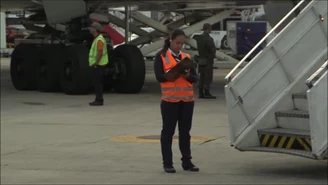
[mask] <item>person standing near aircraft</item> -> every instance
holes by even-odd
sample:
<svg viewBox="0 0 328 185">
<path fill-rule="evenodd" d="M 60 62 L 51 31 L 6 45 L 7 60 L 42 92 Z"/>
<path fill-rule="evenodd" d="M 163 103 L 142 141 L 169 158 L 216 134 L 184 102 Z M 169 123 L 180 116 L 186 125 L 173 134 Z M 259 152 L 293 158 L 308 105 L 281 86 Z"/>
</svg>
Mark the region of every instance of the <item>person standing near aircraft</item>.
<svg viewBox="0 0 328 185">
<path fill-rule="evenodd" d="M 105 70 L 105 67 L 108 63 L 108 56 L 106 42 L 105 38 L 104 38 L 100 32 L 103 29 L 100 23 L 96 22 L 92 23 L 89 29 L 94 38 L 89 54 L 89 66 L 92 68 L 93 82 L 96 97 L 94 101 L 94 102 L 89 103 L 90 106 L 102 106 L 104 101 L 103 98 L 103 82 Z"/>
<path fill-rule="evenodd" d="M 214 58 L 216 53 L 216 49 L 215 45 L 214 40 L 210 35 L 211 31 L 211 25 L 207 23 L 206 22 L 203 26 L 203 33 L 200 37 L 196 39 L 197 41 L 198 55 L 199 53 L 198 61 L 199 85 L 199 98 L 212 99 L 216 99 L 216 97 L 211 94 L 210 91 L 210 84 L 211 84 L 213 80 Z"/>
<path fill-rule="evenodd" d="M 186 57 L 191 58 L 189 54 L 181 52 L 182 47 L 185 39 L 185 33 L 180 29 L 176 29 L 171 33 L 170 38 L 165 41 L 164 49 L 155 56 L 154 69 L 156 77 L 161 86 L 162 92 L 162 100 L 160 105 L 162 118 L 161 147 L 164 170 L 168 173 L 175 173 L 176 171 L 173 166 L 172 151 L 172 142 L 177 122 L 178 122 L 179 132 L 179 146 L 182 156 L 182 168 L 187 171 L 199 171 L 199 168 L 194 165 L 191 161 L 190 137 L 190 132 L 192 125 L 194 106 L 194 95 L 193 84 L 197 82 L 197 74 L 195 69 L 189 69 L 186 74 L 180 74 L 179 78 L 173 81 L 165 77 L 165 73 L 172 69 L 175 65 Z"/>
</svg>

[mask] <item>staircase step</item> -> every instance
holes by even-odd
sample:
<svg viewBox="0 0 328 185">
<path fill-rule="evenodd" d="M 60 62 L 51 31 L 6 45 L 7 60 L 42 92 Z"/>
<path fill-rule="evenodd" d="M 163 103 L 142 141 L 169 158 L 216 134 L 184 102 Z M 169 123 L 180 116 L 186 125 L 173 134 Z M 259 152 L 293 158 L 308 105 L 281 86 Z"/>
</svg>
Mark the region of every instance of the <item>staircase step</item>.
<svg viewBox="0 0 328 185">
<path fill-rule="evenodd" d="M 264 152 L 275 153 L 279 153 L 293 155 L 297 156 L 304 157 L 312 159 L 317 159 L 311 154 L 313 153 L 309 151 L 299 150 L 290 149 L 278 148 L 260 147 L 250 147 L 246 148 L 243 148 L 238 150 L 245 151 L 255 151 Z"/>
<path fill-rule="evenodd" d="M 309 119 L 309 111 L 307 110 L 292 110 L 288 111 L 281 111 L 275 112 L 275 116 L 278 117 L 286 117 L 301 118 Z"/>
<path fill-rule="evenodd" d="M 307 96 L 306 92 L 302 93 L 298 93 L 292 94 L 293 105 L 295 110 L 308 110 L 308 103 Z"/>
<path fill-rule="evenodd" d="M 298 93 L 292 94 L 292 98 L 295 99 L 307 99 L 307 93 L 305 92 L 303 93 Z"/>
<path fill-rule="evenodd" d="M 292 136 L 296 137 L 311 138 L 310 135 L 310 131 L 308 130 L 289 129 L 279 128 L 275 128 L 271 129 L 268 129 L 258 130 L 258 134 L 270 134 L 282 136 Z"/>
<path fill-rule="evenodd" d="M 273 128 L 275 129 L 270 129 L 258 130 L 259 139 L 261 147 L 279 148 L 300 150 L 311 151 L 312 151 L 312 145 L 311 140 L 310 131 L 306 130 L 291 129 L 277 128 Z"/>
</svg>

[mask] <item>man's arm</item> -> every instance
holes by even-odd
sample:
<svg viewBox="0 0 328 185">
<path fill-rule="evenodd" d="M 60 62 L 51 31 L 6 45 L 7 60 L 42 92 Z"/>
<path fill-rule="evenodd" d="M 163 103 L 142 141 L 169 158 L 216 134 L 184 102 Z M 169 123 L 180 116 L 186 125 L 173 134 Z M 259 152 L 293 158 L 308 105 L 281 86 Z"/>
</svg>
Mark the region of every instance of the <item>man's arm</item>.
<svg viewBox="0 0 328 185">
<path fill-rule="evenodd" d="M 165 78 L 164 74 L 165 74 L 163 66 L 162 58 L 161 58 L 160 54 L 157 54 L 155 57 L 154 66 L 154 70 L 157 81 L 161 83 L 162 82 L 164 82 L 169 81 Z"/>
<path fill-rule="evenodd" d="M 102 57 L 103 53 L 104 44 L 100 39 L 97 43 L 97 53 L 95 65 L 98 65 Z"/>
<path fill-rule="evenodd" d="M 214 57 L 215 57 L 216 53 L 216 47 L 214 41 L 215 40 L 211 37 L 209 37 L 206 42 L 207 46 L 210 50 Z"/>
</svg>

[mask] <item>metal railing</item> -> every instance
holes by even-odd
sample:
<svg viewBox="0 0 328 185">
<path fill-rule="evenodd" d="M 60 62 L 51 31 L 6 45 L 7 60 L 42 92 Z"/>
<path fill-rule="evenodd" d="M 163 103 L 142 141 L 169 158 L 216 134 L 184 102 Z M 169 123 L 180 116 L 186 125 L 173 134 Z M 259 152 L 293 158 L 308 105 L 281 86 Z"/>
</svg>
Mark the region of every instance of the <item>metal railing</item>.
<svg viewBox="0 0 328 185">
<path fill-rule="evenodd" d="M 328 58 L 321 67 L 306 80 L 306 82 L 305 82 L 309 89 L 311 89 L 313 87 L 313 83 L 318 80 L 323 73 L 327 70 L 328 70 Z"/>
<path fill-rule="evenodd" d="M 254 21 L 256 16 L 256 9 L 254 8 L 250 9 L 247 9 L 243 11 L 242 11 L 241 15 L 242 17 L 242 21 Z"/>
<path fill-rule="evenodd" d="M 269 36 L 276 31 L 276 29 L 280 27 L 290 16 L 294 14 L 294 12 L 300 8 L 307 0 L 302 0 L 291 10 L 290 10 L 288 14 L 284 17 L 283 17 L 281 21 L 276 24 L 274 28 L 271 29 L 269 33 L 268 33 L 253 47 L 251 51 L 249 51 L 247 55 L 233 68 L 225 78 L 227 84 L 229 84 L 232 80 L 232 76 L 236 71 L 236 70 L 240 68 L 241 66 L 257 49 L 258 48 L 263 44 L 265 44 L 265 43 Z M 246 66 L 252 63 L 253 61 L 252 59 Z M 240 70 L 240 72 L 233 78 L 236 78 L 241 72 Z M 269 42 L 271 42 L 275 39 L 273 39 Z"/>
<path fill-rule="evenodd" d="M 123 36 L 125 35 L 125 31 L 124 29 L 120 27 L 115 24 L 111 23 L 109 23 L 109 27 L 110 26 L 119 33 Z M 125 18 L 125 14 L 124 14 L 119 11 L 112 11 L 111 14 L 122 20 L 126 19 Z"/>
</svg>

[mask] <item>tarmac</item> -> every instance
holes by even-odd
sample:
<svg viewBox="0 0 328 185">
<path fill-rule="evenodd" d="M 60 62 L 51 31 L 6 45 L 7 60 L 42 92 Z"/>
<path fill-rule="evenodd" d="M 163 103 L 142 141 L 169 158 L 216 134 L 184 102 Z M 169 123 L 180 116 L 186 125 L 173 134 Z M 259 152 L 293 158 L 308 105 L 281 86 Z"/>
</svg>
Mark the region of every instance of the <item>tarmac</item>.
<svg viewBox="0 0 328 185">
<path fill-rule="evenodd" d="M 317 161 L 289 155 L 257 152 L 241 152 L 230 147 L 230 140 L 227 110 L 224 95 L 224 76 L 230 71 L 226 69 L 216 69 L 212 91 L 219 99 L 213 100 L 196 100 L 192 132 L 192 150 L 193 162 L 200 168 L 200 172 L 187 172 L 182 170 L 180 159 L 181 155 L 177 143 L 173 144 L 174 161 L 177 174 L 168 174 L 163 171 L 159 141 L 159 137 L 161 129 L 160 100 L 160 88 L 154 77 L 151 62 L 147 62 L 147 75 L 145 84 L 141 93 L 132 95 L 111 93 L 105 93 L 105 107 L 89 107 L 88 102 L 94 99 L 94 95 L 71 96 L 60 93 L 43 93 L 35 91 L 16 91 L 11 83 L 9 68 L 9 59 L 1 58 L 1 184 L 17 183 L 22 184 L 55 184 L 59 183 L 66 184 L 72 183 L 83 184 L 218 184 L 327 184 L 327 161 Z"/>
</svg>

